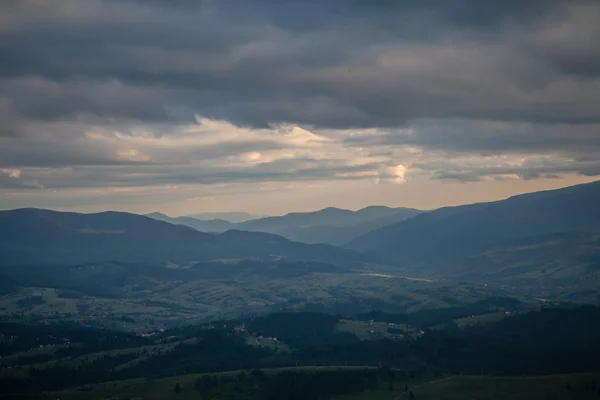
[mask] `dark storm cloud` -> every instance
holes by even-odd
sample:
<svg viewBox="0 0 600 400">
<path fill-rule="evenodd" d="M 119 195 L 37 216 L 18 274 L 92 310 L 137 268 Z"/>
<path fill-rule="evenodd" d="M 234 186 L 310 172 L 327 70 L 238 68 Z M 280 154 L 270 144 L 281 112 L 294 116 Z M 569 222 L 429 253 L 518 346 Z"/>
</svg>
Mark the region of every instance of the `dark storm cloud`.
<svg viewBox="0 0 600 400">
<path fill-rule="evenodd" d="M 355 0 L 256 0 L 247 8 L 239 1 L 226 1 L 220 1 L 219 6 L 230 12 L 237 13 L 240 9 L 244 9 L 246 17 L 250 16 L 256 20 L 268 20 L 290 29 L 299 30 L 312 29 L 332 22 L 339 18 L 351 18 L 370 19 L 375 17 L 380 21 L 394 21 L 398 14 L 408 14 L 412 16 L 425 14 L 434 16 L 437 20 L 463 26 L 473 26 L 479 28 L 496 28 L 504 23 L 511 22 L 528 23 L 542 15 L 557 13 L 565 4 L 565 0 L 532 0 L 525 2 L 514 0 L 484 2 L 477 0 L 458 0 L 450 2 L 443 0 L 375 0 L 371 1 Z M 190 11 L 215 4 L 214 1 L 178 0 L 158 0 L 144 1 L 138 0 L 137 3 L 159 5 L 163 7 Z M 398 29 L 398 24 L 392 24 L 384 28 Z"/>
<path fill-rule="evenodd" d="M 15 108 L 27 118 L 50 119 L 79 114 L 158 120 L 189 118 L 192 113 L 254 126 L 284 122 L 341 128 L 352 127 L 397 126 L 417 118 L 452 117 L 529 120 L 551 122 L 600 121 L 597 113 L 577 113 L 563 102 L 551 108 L 540 93 L 527 101 L 528 85 L 544 85 L 558 77 L 561 71 L 581 72 L 582 78 L 597 77 L 598 57 L 582 55 L 593 46 L 578 51 L 580 61 L 573 61 L 573 49 L 558 50 L 544 43 L 522 39 L 549 24 L 566 19 L 577 5 L 594 4 L 586 1 L 421 1 L 252 1 L 103 1 L 76 2 L 64 0 L 48 6 L 26 1 L 8 11 L 8 39 L 0 43 L 0 74 L 8 78 L 39 77 L 61 87 L 78 85 L 82 91 L 41 92 L 39 97 L 15 85 L 1 89 L 15 101 Z M 320 101 L 324 107 L 321 112 L 303 112 L 307 104 Z M 462 63 L 476 75 L 471 77 L 457 77 Z M 511 81 L 515 93 L 501 93 L 505 79 Z M 490 65 L 487 46 L 493 46 L 497 65 Z M 393 52 L 392 66 L 382 67 L 380 60 Z M 599 30 L 593 26 L 580 26 L 596 35 Z M 534 59 L 519 61 L 530 57 L 525 51 L 536 53 Z M 429 65 L 419 72 L 419 64 Z M 447 54 L 454 51 L 458 60 Z M 499 74 L 495 86 L 493 74 Z M 402 65 L 415 62 L 417 67 Z M 480 99 L 487 93 L 490 99 Z"/>
<path fill-rule="evenodd" d="M 454 153 L 491 155 L 506 153 L 526 155 L 537 152 L 559 152 L 583 155 L 589 152 L 595 154 L 600 153 L 600 124 L 544 124 L 509 122 L 494 122 L 478 120 L 465 120 L 448 119 L 441 121 L 418 123 L 414 124 L 411 130 L 403 129 L 387 131 L 382 135 L 350 137 L 345 139 L 346 143 L 355 146 L 413 146 Z"/>
<path fill-rule="evenodd" d="M 125 185 L 307 179 L 350 179 L 347 175 L 395 165 L 393 148 L 409 145 L 458 158 L 466 154 L 550 154 L 563 161 L 527 165 L 489 166 L 441 165 L 422 160 L 415 166 L 441 179 L 476 180 L 486 176 L 517 175 L 527 179 L 568 172 L 593 175 L 600 171 L 594 156 L 600 149 L 600 23 L 600 3 L 590 0 L 425 0 L 421 1 L 381 0 L 239 0 L 59 0 L 50 2 L 11 0 L 0 4 L 0 168 L 52 168 L 96 166 L 93 180 L 88 169 L 82 178 L 72 174 L 40 177 L 45 187 Z M 372 154 L 389 155 L 384 165 L 344 166 L 337 163 L 277 160 L 245 168 L 189 166 L 196 159 L 226 159 L 244 152 L 278 150 L 283 146 L 275 140 L 245 140 L 185 148 L 129 148 L 85 136 L 93 128 L 126 132 L 135 125 L 151 126 L 154 136 L 169 135 L 180 125 L 196 121 L 196 116 L 229 121 L 237 125 L 262 128 L 292 123 L 320 130 L 333 129 L 378 128 L 387 134 L 346 139 L 343 146 L 371 148 Z M 5 173 L 0 187 L 24 185 Z M 136 175 L 112 174 L 111 168 L 125 168 Z"/>
</svg>

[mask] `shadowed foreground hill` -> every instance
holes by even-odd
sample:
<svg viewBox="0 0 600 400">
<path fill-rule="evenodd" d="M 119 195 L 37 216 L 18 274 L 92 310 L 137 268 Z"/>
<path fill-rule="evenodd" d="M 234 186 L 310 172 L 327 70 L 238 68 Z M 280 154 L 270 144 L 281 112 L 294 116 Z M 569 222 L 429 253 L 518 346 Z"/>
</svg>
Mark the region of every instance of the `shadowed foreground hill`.
<svg viewBox="0 0 600 400">
<path fill-rule="evenodd" d="M 466 258 L 476 255 L 504 242 L 519 239 L 561 233 L 570 233 L 591 234 L 600 232 L 600 181 L 556 190 L 539 192 L 521 195 L 500 201 L 439 209 L 369 233 L 350 242 L 346 247 L 350 249 L 362 251 L 428 273 L 448 273 L 448 268 L 462 263 Z"/>
<path fill-rule="evenodd" d="M 185 226 L 171 224 L 135 214 L 108 212 L 89 214 L 69 213 L 35 209 L 20 209 L 0 212 L 0 266 L 37 265 L 73 265 L 106 261 L 128 263 L 137 263 L 162 266 L 168 263 L 184 264 L 207 260 L 250 258 L 264 259 L 285 258 L 296 260 L 309 260 L 348 265 L 367 258 L 347 250 L 324 245 L 315 246 L 293 242 L 278 236 L 260 233 L 244 232 L 230 232 L 219 235 L 204 233 Z"/>
<path fill-rule="evenodd" d="M 424 382 L 450 380 L 449 375 L 491 375 L 508 377 L 519 376 L 522 392 L 529 394 L 527 381 L 536 375 L 598 371 L 600 364 L 600 308 L 591 306 L 562 309 L 548 309 L 505 317 L 499 321 L 476 325 L 463 329 L 451 323 L 399 340 L 361 340 L 352 333 L 339 331 L 340 317 L 315 313 L 277 313 L 264 317 L 251 317 L 224 324 L 219 321 L 197 325 L 190 325 L 155 333 L 152 337 L 137 336 L 130 333 L 100 330 L 63 323 L 46 325 L 0 324 L 0 330 L 8 335 L 17 335 L 19 339 L 2 346 L 3 363 L 12 362 L 14 372 L 4 368 L 0 381 L 0 394 L 16 393 L 40 396 L 45 391 L 80 387 L 73 397 L 55 393 L 53 399 L 110 398 L 134 398 L 133 392 L 126 396 L 126 391 L 133 389 L 133 384 L 151 385 L 151 391 L 136 391 L 135 396 L 157 399 L 314 399 L 331 399 L 331 385 L 359 394 L 369 387 L 353 388 L 351 382 L 364 379 L 370 371 L 380 373 L 380 385 L 369 385 L 371 392 L 354 398 L 377 399 L 408 398 L 405 387 L 415 391 L 416 399 L 481 399 L 513 399 L 502 395 L 483 397 L 480 385 L 469 385 L 463 388 L 468 395 L 459 392 L 447 397 L 419 390 Z M 548 392 L 552 395 L 515 397 L 523 399 L 597 399 L 598 387 L 596 373 L 583 380 L 562 379 Z M 321 379 L 296 368 L 286 370 L 299 372 L 276 384 L 274 374 L 266 375 L 254 368 L 290 367 L 295 366 L 311 366 L 312 373 L 322 373 Z M 203 377 L 204 383 L 193 382 L 202 376 L 179 377 L 160 388 L 153 385 L 160 379 L 181 374 L 207 374 L 216 372 L 220 378 L 236 374 L 236 379 L 209 382 Z M 24 357 L 24 350 L 43 345 L 64 343 L 63 338 L 68 338 L 73 345 L 59 347 L 54 354 L 38 354 L 36 358 Z M 365 376 L 350 374 L 347 380 L 340 381 L 331 373 L 342 373 L 338 365 L 355 366 L 352 370 Z M 256 335 L 267 337 L 277 335 L 279 346 L 262 346 Z M 256 390 L 261 384 L 277 385 L 268 397 L 263 390 Z M 242 321 L 254 335 L 236 329 Z M 220 391 L 230 383 L 235 385 L 234 391 Z M 118 384 L 113 381 L 139 378 Z M 177 381 L 182 390 L 174 391 Z M 493 385 L 487 389 L 497 395 Z M 384 366 L 377 369 L 364 366 Z M 221 372 L 239 370 L 231 374 Z M 384 389 L 376 394 L 377 387 Z"/>
</svg>

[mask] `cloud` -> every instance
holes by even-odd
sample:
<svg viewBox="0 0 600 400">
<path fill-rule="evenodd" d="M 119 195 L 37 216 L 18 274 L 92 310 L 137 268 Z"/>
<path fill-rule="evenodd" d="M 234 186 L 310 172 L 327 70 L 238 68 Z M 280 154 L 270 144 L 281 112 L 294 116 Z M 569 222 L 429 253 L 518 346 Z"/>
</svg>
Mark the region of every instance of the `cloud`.
<svg viewBox="0 0 600 400">
<path fill-rule="evenodd" d="M 333 128 L 401 126 L 419 118 L 453 117 L 550 122 L 599 122 L 595 99 L 600 93 L 598 74 L 600 64 L 595 47 L 600 29 L 595 22 L 600 16 L 600 6 L 590 1 L 531 1 L 526 5 L 512 1 L 461 1 L 455 2 L 427 1 L 422 3 L 382 1 L 369 5 L 355 1 L 324 0 L 319 2 L 265 1 L 246 3 L 231 1 L 176 2 L 98 1 L 79 2 L 63 0 L 50 7 L 29 1 L 8 8 L 6 26 L 11 39 L 0 44 L 3 60 L 0 74 L 6 78 L 0 88 L 12 98 L 16 109 L 28 118 L 53 119 L 76 115 L 90 115 L 102 118 L 130 118 L 148 121 L 189 120 L 194 114 L 262 128 L 272 123 L 304 124 Z"/>
<path fill-rule="evenodd" d="M 406 177 L 405 177 L 407 170 L 408 170 L 406 166 L 402 164 L 397 165 L 384 167 L 379 173 L 376 179 L 376 183 L 389 182 L 395 183 L 397 184 L 401 184 L 406 182 Z"/>
<path fill-rule="evenodd" d="M 428 121 L 413 124 L 410 129 L 380 130 L 374 133 L 359 135 L 350 135 L 343 139 L 348 146 L 386 149 L 405 148 L 404 162 L 411 166 L 411 174 L 419 171 L 436 179 L 453 179 L 463 181 L 476 181 L 489 178 L 494 179 L 502 175 L 508 175 L 522 179 L 532 179 L 563 174 L 575 174 L 587 176 L 600 175 L 600 160 L 597 156 L 600 151 L 600 124 L 537 124 L 529 122 L 500 122 L 480 120 L 445 119 Z"/>
<path fill-rule="evenodd" d="M 446 159 L 441 155 L 437 158 L 431 156 L 428 160 L 414 164 L 414 168 L 430 175 L 434 178 L 444 180 L 455 180 L 466 182 L 489 180 L 521 179 L 528 180 L 542 178 L 556 178 L 562 174 L 576 174 L 586 176 L 593 176 L 600 175 L 600 162 L 596 159 L 592 160 L 580 159 L 556 154 L 554 155 L 539 155 L 517 156 L 512 155 L 502 156 L 463 156 Z"/>
<path fill-rule="evenodd" d="M 579 153 L 600 151 L 600 124 L 538 124 L 527 122 L 501 122 L 481 120 L 446 119 L 442 120 L 430 120 L 413 124 L 410 129 L 381 130 L 378 134 L 346 137 L 346 141 L 357 146 L 385 145 L 390 146 L 411 146 L 433 150 L 440 150 L 456 153 L 477 153 L 486 154 L 515 153 L 528 154 L 534 152 L 568 152 Z"/>
<path fill-rule="evenodd" d="M 0 169 L 0 188 L 22 189 L 26 189 L 35 188 L 37 189 L 42 187 L 40 183 L 36 180 L 28 180 L 22 177 L 22 171 L 19 169 Z"/>
<path fill-rule="evenodd" d="M 9 178 L 16 179 L 20 178 L 21 174 L 21 171 L 18 169 L 15 169 L 11 170 L 0 170 L 0 172 L 8 176 Z"/>
<path fill-rule="evenodd" d="M 60 125 L 44 123 L 37 126 L 51 130 L 31 137 L 5 139 L 6 146 L 0 149 L 0 166 L 9 171 L 19 170 L 23 175 L 38 181 L 47 189 L 107 187 L 130 187 L 186 185 L 211 185 L 221 183 L 317 181 L 322 180 L 357 180 L 373 176 L 392 165 L 395 172 L 390 180 L 398 182 L 402 174 L 392 158 L 373 153 L 372 149 L 363 149 L 345 145 L 342 136 L 333 138 L 298 127 L 283 125 L 276 128 L 260 129 L 242 128 L 227 122 L 199 119 L 198 123 L 178 126 L 167 134 L 156 134 L 153 125 L 117 126 L 101 126 L 64 123 Z M 82 128 L 86 133 L 66 140 L 53 140 L 58 134 Z M 59 133 L 51 131 L 60 127 Z"/>
<path fill-rule="evenodd" d="M 388 1 L 337 0 L 281 1 L 185 0 L 58 0 L 51 3 L 23 0 L 0 3 L 0 78 L 0 188 L 9 193 L 104 188 L 124 190 L 221 184 L 258 185 L 279 182 L 364 181 L 400 184 L 417 177 L 465 181 L 542 178 L 573 174 L 592 176 L 599 174 L 600 130 L 600 51 L 600 4 L 592 0 Z"/>
</svg>

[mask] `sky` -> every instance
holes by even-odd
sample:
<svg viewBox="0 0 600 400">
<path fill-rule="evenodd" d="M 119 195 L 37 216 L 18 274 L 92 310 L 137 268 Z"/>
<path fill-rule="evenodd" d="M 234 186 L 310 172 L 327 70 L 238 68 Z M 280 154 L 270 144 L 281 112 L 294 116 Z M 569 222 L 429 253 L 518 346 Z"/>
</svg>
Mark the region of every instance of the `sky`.
<svg viewBox="0 0 600 400">
<path fill-rule="evenodd" d="M 425 209 L 504 198 L 516 194 L 600 180 L 600 2 L 589 0 L 410 0 L 2 0 L 0 10 L 0 208 L 35 207 L 90 212 L 110 209 L 141 213 L 161 211 L 174 216 L 201 212 L 246 211 L 267 216 L 332 206 L 355 209 L 371 205 L 405 206 Z"/>
</svg>

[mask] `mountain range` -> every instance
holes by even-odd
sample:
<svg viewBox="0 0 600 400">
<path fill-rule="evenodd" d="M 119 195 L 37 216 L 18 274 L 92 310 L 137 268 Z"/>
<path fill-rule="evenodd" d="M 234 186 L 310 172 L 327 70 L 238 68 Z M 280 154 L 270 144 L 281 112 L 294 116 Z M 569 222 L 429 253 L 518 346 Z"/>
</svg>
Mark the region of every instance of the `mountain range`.
<svg viewBox="0 0 600 400">
<path fill-rule="evenodd" d="M 162 213 L 155 212 L 144 215 L 150 218 L 177 225 L 182 225 L 191 227 L 201 232 L 214 233 L 220 233 L 231 229 L 235 229 L 237 224 L 223 219 L 213 219 L 201 220 L 190 216 L 174 217 L 170 217 L 167 215 Z"/>
<path fill-rule="evenodd" d="M 22 283 L 43 285 L 46 279 L 78 279 L 83 274 L 89 287 L 93 287 L 96 280 L 107 276 L 119 283 L 119 277 L 130 276 L 133 282 L 151 279 L 228 279 L 241 274 L 247 278 L 301 275 L 316 272 L 338 273 L 365 272 L 405 275 L 422 278 L 495 284 L 518 288 L 536 288 L 540 293 L 552 286 L 553 293 L 585 290 L 591 295 L 600 289 L 600 211 L 600 181 L 562 189 L 525 194 L 498 201 L 443 208 L 427 212 L 405 208 L 368 207 L 357 211 L 329 208 L 310 213 L 293 213 L 278 217 L 269 217 L 237 223 L 220 220 L 201 221 L 191 217 L 172 218 L 158 212 L 147 216 L 117 212 L 83 214 L 35 209 L 0 211 L 0 273 L 4 282 L 0 291 L 8 291 Z M 344 245 L 313 244 L 324 242 Z"/>
<path fill-rule="evenodd" d="M 354 211 L 331 207 L 312 212 L 305 212 L 291 213 L 281 216 L 265 217 L 237 223 L 230 222 L 223 219 L 199 220 L 193 217 L 179 217 L 175 218 L 159 213 L 146 214 L 148 217 L 175 224 L 186 225 L 203 232 L 222 232 L 233 229 L 248 231 L 272 233 L 286 238 L 295 241 L 313 244 L 320 243 L 335 245 L 341 245 L 368 232 L 396 222 L 402 221 L 422 213 L 424 211 L 407 208 L 393 208 L 381 206 L 373 206 Z"/>
<path fill-rule="evenodd" d="M 296 278 L 315 273 L 347 274 L 372 264 L 368 256 L 345 249 L 328 245 L 298 243 L 269 233 L 232 230 L 217 234 L 205 233 L 183 225 L 178 225 L 135 214 L 112 212 L 84 214 L 35 209 L 19 209 L 0 212 L 0 272 L 0 293 L 9 293 L 20 288 L 54 288 L 62 290 L 73 290 L 76 294 L 104 298 L 129 296 L 130 291 L 135 288 L 137 295 L 148 292 L 145 296 L 154 298 L 152 293 L 168 293 L 176 298 L 175 290 L 182 282 L 188 282 L 192 288 L 219 286 L 231 281 L 234 289 L 244 291 L 243 282 L 236 286 L 236 282 L 252 281 L 256 279 Z"/>
<path fill-rule="evenodd" d="M 553 258 L 562 257 L 562 266 L 583 266 L 595 271 L 600 269 L 598 240 L 600 232 L 600 181 L 561 189 L 520 195 L 499 201 L 444 208 L 419 215 L 413 218 L 372 231 L 347 243 L 346 248 L 363 252 L 394 264 L 403 266 L 423 275 L 441 276 L 472 275 L 485 275 L 492 276 L 502 270 L 504 277 L 525 273 L 536 262 L 541 270 L 541 259 L 547 259 L 545 264 L 551 264 Z M 550 258 L 546 256 L 558 247 L 562 250 Z M 587 254 L 582 258 L 568 259 L 582 253 Z M 525 250 L 533 248 L 539 249 L 534 252 Z M 547 265 L 546 271 L 554 270 Z"/>
<path fill-rule="evenodd" d="M 393 208 L 381 206 L 373 206 L 354 211 L 330 207 L 315 212 L 293 213 L 278 217 L 270 217 L 249 221 L 240 225 L 238 229 L 267 232 L 283 236 L 291 240 L 309 243 L 326 243 L 334 245 L 341 245 L 363 234 L 395 222 L 400 222 L 419 214 L 424 211 L 407 208 Z"/>
<path fill-rule="evenodd" d="M 203 213 L 198 213 L 186 215 L 185 217 L 193 218 L 197 220 L 205 221 L 216 220 L 222 220 L 233 223 L 239 223 L 244 222 L 255 219 L 263 218 L 263 216 L 257 215 L 252 214 L 244 212 L 215 212 L 213 213 L 207 212 Z"/>
<path fill-rule="evenodd" d="M 312 245 L 290 241 L 282 237 L 266 233 L 238 231 L 234 230 L 219 234 L 204 233 L 183 225 L 176 225 L 139 215 L 119 212 L 106 212 L 91 214 L 84 214 L 35 209 L 18 209 L 0 212 L 0 251 L 3 255 L 0 264 L 6 266 L 33 265 L 76 265 L 88 263 L 105 262 L 133 263 L 162 266 L 172 264 L 184 266 L 202 261 L 225 260 L 248 258 L 268 260 L 275 258 L 294 260 L 307 260 L 324 262 L 340 265 L 350 265 L 368 258 L 352 251 L 327 245 Z"/>
</svg>

